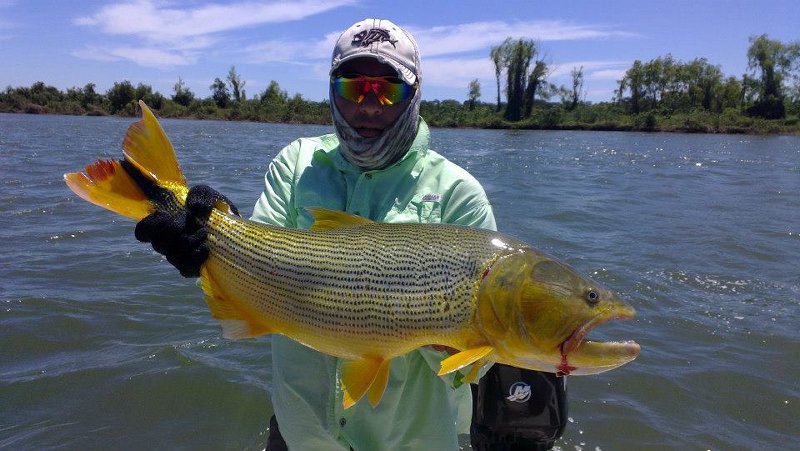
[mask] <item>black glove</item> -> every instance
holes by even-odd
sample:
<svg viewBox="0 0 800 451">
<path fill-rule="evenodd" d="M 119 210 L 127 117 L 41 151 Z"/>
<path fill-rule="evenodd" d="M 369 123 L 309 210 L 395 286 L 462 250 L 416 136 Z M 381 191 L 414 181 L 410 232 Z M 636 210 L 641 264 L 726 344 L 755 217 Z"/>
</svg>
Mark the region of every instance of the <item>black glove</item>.
<svg viewBox="0 0 800 451">
<path fill-rule="evenodd" d="M 208 257 L 209 251 L 206 241 L 208 233 L 203 223 L 208 218 L 216 203 L 221 200 L 227 203 L 234 214 L 239 215 L 238 209 L 223 195 L 206 185 L 199 185 L 191 188 L 187 196 L 185 209 L 177 212 L 156 211 L 138 222 L 135 229 L 135 236 L 138 241 L 151 243 L 155 251 L 164 255 L 169 263 L 176 267 L 184 277 L 198 277 L 202 265 Z"/>
</svg>

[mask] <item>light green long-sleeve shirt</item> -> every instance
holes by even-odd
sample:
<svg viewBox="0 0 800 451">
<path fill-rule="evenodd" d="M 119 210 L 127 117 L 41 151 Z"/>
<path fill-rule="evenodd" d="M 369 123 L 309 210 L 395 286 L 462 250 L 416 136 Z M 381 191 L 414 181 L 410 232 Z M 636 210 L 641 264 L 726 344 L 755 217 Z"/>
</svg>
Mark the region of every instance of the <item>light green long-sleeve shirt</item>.
<svg viewBox="0 0 800 451">
<path fill-rule="evenodd" d="M 427 348 L 418 350 L 392 360 L 388 386 L 379 405 L 373 409 L 364 398 L 348 410 L 343 409 L 338 377 L 342 360 L 319 353 L 282 336 L 276 335 L 272 339 L 272 400 L 282 435 L 292 450 L 446 450 L 458 450 L 457 433 L 464 430 L 471 412 L 471 396 L 468 385 L 453 389 L 452 378 L 440 378 L 436 374 L 444 354 Z M 403 159 L 386 169 L 364 172 L 347 162 L 339 152 L 337 137 L 333 134 L 296 140 L 281 151 L 272 162 L 265 177 L 265 189 L 255 206 L 252 220 L 287 227 L 308 228 L 313 221 L 305 207 L 320 207 L 354 213 L 380 222 L 429 223 L 440 222 L 473 226 L 495 230 L 496 226 L 491 207 L 481 186 L 469 173 L 430 149 L 430 137 L 427 125 L 421 118 L 417 134 L 410 150 Z"/>
</svg>

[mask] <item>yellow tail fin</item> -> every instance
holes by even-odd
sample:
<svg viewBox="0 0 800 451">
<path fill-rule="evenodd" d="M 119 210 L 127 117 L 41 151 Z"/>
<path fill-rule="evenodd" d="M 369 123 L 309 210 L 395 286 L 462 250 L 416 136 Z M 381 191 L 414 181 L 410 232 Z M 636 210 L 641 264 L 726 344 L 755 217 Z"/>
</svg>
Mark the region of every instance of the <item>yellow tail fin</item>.
<svg viewBox="0 0 800 451">
<path fill-rule="evenodd" d="M 142 119 L 129 127 L 123 141 L 123 147 L 125 159 L 159 185 L 168 188 L 175 186 L 186 186 L 186 181 L 181 171 L 173 148 L 168 138 L 154 115 L 144 102 L 140 100 L 139 104 L 142 110 Z"/>
<path fill-rule="evenodd" d="M 129 127 L 123 142 L 124 160 L 113 161 L 101 160 L 87 166 L 84 172 L 69 173 L 64 175 L 66 184 L 76 194 L 87 201 L 121 215 L 138 221 L 157 209 L 154 201 L 183 203 L 188 190 L 172 146 L 156 118 L 144 102 L 139 101 L 142 111 L 143 118 Z"/>
<path fill-rule="evenodd" d="M 83 173 L 70 173 L 64 175 L 65 181 L 69 188 L 76 194 L 87 201 L 121 215 L 138 221 L 152 212 L 154 208 L 137 184 L 123 168 L 120 161 L 100 160 L 92 164 L 88 165 Z"/>
</svg>

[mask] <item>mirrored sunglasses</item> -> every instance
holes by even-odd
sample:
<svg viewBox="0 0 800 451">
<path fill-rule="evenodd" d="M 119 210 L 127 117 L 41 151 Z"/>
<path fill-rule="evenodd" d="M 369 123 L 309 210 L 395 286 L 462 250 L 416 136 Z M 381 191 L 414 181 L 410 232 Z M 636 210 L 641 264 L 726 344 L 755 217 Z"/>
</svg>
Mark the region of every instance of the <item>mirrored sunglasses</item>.
<svg viewBox="0 0 800 451">
<path fill-rule="evenodd" d="M 416 87 L 409 85 L 396 77 L 388 76 L 380 76 L 376 77 L 370 76 L 344 74 L 333 78 L 332 82 L 335 91 L 338 95 L 347 100 L 361 105 L 367 94 L 374 93 L 378 102 L 382 105 L 394 105 L 407 99 L 413 95 Z"/>
</svg>

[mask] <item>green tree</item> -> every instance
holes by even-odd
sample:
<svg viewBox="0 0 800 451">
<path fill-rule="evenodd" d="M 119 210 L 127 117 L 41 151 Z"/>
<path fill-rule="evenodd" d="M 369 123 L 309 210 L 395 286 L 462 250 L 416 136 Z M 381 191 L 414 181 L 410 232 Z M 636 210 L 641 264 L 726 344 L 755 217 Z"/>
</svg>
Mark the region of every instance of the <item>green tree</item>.
<svg viewBox="0 0 800 451">
<path fill-rule="evenodd" d="M 619 81 L 618 96 L 621 103 L 623 101 L 623 97 L 626 92 L 631 92 L 627 104 L 629 112 L 633 114 L 638 114 L 641 110 L 641 104 L 642 100 L 645 96 L 645 74 L 643 65 L 640 60 L 635 60 L 632 67 L 627 70 L 622 80 Z"/>
<path fill-rule="evenodd" d="M 263 104 L 274 105 L 278 105 L 287 103 L 288 99 L 288 93 L 280 88 L 279 84 L 275 80 L 271 80 L 267 88 L 261 93 L 260 98 L 260 102 Z"/>
<path fill-rule="evenodd" d="M 135 90 L 130 81 L 126 80 L 120 82 L 115 82 L 111 88 L 107 91 L 106 96 L 108 98 L 110 105 L 110 113 L 115 114 L 124 110 L 129 104 L 135 100 Z"/>
<path fill-rule="evenodd" d="M 578 103 L 582 101 L 585 96 L 585 92 L 583 88 L 584 84 L 583 65 L 579 68 L 573 68 L 571 72 L 572 82 L 572 88 L 570 92 L 570 97 L 568 107 L 569 110 L 573 110 L 577 108 Z"/>
<path fill-rule="evenodd" d="M 748 114 L 772 119 L 785 117 L 785 107 L 784 102 L 785 96 L 784 79 L 800 57 L 800 43 L 796 42 L 788 44 L 769 39 L 767 34 L 750 37 L 750 46 L 747 53 L 748 61 L 748 68 L 754 71 L 756 76 L 754 79 L 759 81 L 756 103 L 748 109 Z"/>
<path fill-rule="evenodd" d="M 193 93 L 185 85 L 184 81 L 179 77 L 178 80 L 174 86 L 174 90 L 175 94 L 171 97 L 174 102 L 180 105 L 187 107 L 193 102 L 195 97 Z"/>
<path fill-rule="evenodd" d="M 717 98 L 719 103 L 718 107 L 719 111 L 724 111 L 729 108 L 736 109 L 741 105 L 741 97 L 743 90 L 742 83 L 734 77 L 730 76 L 720 85 L 717 95 Z"/>
<path fill-rule="evenodd" d="M 33 83 L 27 93 L 28 100 L 32 103 L 39 105 L 46 106 L 46 105 L 61 102 L 64 98 L 64 94 L 55 87 L 47 85 L 44 82 L 38 81 Z"/>
<path fill-rule="evenodd" d="M 469 111 L 473 111 L 475 107 L 475 104 L 481 95 L 481 87 L 478 79 L 474 79 L 469 83 L 468 90 L 468 107 Z"/>
<path fill-rule="evenodd" d="M 231 98 L 226 84 L 220 78 L 216 78 L 210 87 L 212 94 L 212 99 L 219 108 L 226 108 L 231 102 Z"/>
<path fill-rule="evenodd" d="M 83 108 L 89 108 L 89 106 L 100 103 L 101 97 L 96 91 L 96 85 L 93 83 L 88 83 L 81 89 L 81 99 L 80 101 Z"/>
<path fill-rule="evenodd" d="M 246 81 L 242 80 L 239 75 L 236 71 L 235 66 L 232 66 L 228 74 L 227 79 L 229 84 L 230 84 L 233 100 L 236 104 L 242 102 L 246 99 L 244 88 L 246 84 Z"/>
<path fill-rule="evenodd" d="M 655 109 L 659 107 L 661 101 L 668 91 L 668 87 L 674 84 L 670 78 L 677 72 L 675 68 L 675 62 L 672 56 L 669 54 L 664 57 L 659 57 L 644 64 L 642 68 L 643 74 L 643 84 L 644 96 L 650 100 L 650 109 Z"/>
<path fill-rule="evenodd" d="M 508 49 L 510 48 L 512 40 L 509 36 L 501 45 L 492 47 L 490 51 L 490 58 L 494 65 L 496 78 L 497 96 L 497 106 L 496 110 L 499 112 L 501 108 L 501 83 L 500 78 L 508 57 Z"/>
<path fill-rule="evenodd" d="M 528 77 L 528 80 L 525 91 L 525 117 L 529 117 L 531 115 L 537 93 L 539 93 L 541 98 L 542 93 L 541 89 L 545 81 L 549 71 L 547 64 L 542 60 L 537 60 L 534 65 L 534 68 Z"/>
<path fill-rule="evenodd" d="M 535 43 L 531 40 L 519 39 L 512 43 L 508 51 L 508 56 L 506 68 L 507 76 L 507 101 L 506 110 L 504 114 L 505 119 L 512 121 L 516 121 L 521 120 L 525 101 L 525 89 L 528 78 L 528 69 L 535 52 Z"/>
<path fill-rule="evenodd" d="M 142 100 L 150 107 L 157 110 L 163 108 L 164 98 L 159 92 L 154 92 L 151 86 L 139 83 L 134 91 L 134 100 Z"/>
<path fill-rule="evenodd" d="M 722 111 L 722 106 L 719 98 L 722 90 L 723 76 L 720 67 L 709 64 L 705 58 L 699 58 L 694 60 L 686 66 L 686 71 L 689 73 L 687 90 L 689 94 L 690 105 L 694 107 L 698 106 L 707 111 L 713 111 L 718 113 Z"/>
</svg>

